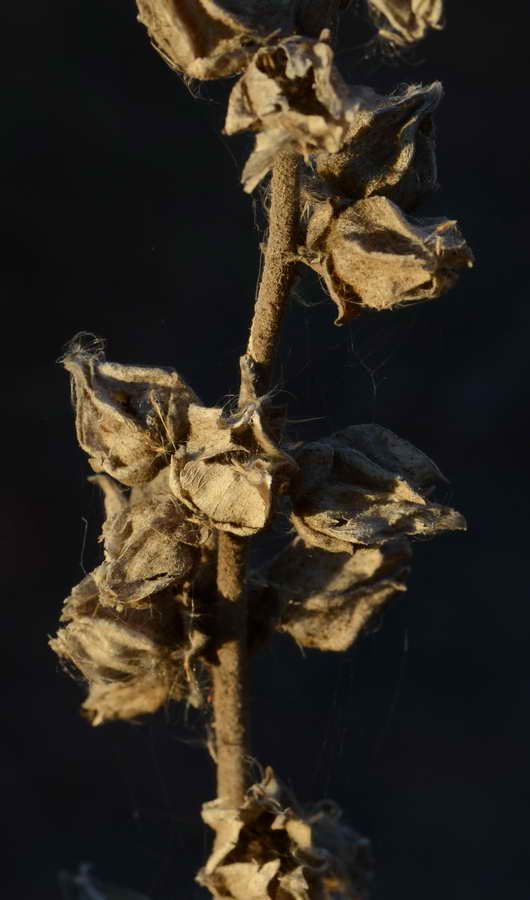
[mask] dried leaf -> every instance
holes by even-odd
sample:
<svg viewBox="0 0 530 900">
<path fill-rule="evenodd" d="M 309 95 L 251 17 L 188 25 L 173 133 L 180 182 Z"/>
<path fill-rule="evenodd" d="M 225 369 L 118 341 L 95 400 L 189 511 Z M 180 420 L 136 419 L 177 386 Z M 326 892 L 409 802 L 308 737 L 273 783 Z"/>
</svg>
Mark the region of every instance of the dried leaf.
<svg viewBox="0 0 530 900">
<path fill-rule="evenodd" d="M 328 900 L 338 896 L 359 900 L 365 897 L 370 864 L 365 848 L 367 843 L 352 830 L 340 822 L 340 810 L 330 803 L 327 813 L 321 803 L 315 810 L 303 813 L 276 779 L 272 770 L 267 769 L 263 781 L 249 788 L 241 809 L 232 809 L 218 799 L 203 806 L 203 819 L 216 833 L 215 847 L 206 865 L 198 874 L 197 882 L 210 890 L 214 897 L 235 900 Z M 367 864 L 363 869 L 361 856 Z M 316 841 L 317 834 L 323 843 Z"/>
<path fill-rule="evenodd" d="M 340 325 L 366 307 L 382 311 L 409 302 L 439 297 L 456 283 L 459 269 L 473 266 L 473 256 L 455 222 L 441 218 L 414 218 L 406 215 L 386 197 L 375 196 L 343 207 L 326 200 L 316 204 L 308 226 L 306 245 L 300 252 L 300 257 L 323 278 L 330 295 L 339 310 L 336 324 Z"/>
<path fill-rule="evenodd" d="M 343 652 L 350 647 L 369 619 L 397 592 L 406 590 L 404 580 L 408 572 L 410 548 L 405 539 L 390 542 L 380 547 L 355 547 L 351 553 L 332 552 L 314 547 L 308 547 L 301 538 L 297 538 L 259 574 L 267 586 L 267 593 L 261 601 L 271 603 L 271 593 L 280 610 L 278 629 L 290 634 L 300 646 Z"/>
<path fill-rule="evenodd" d="M 417 41 L 423 38 L 429 28 L 438 29 L 443 28 L 443 0 L 368 0 L 373 10 L 380 14 L 381 24 L 379 28 L 380 35 L 398 45 L 403 45 Z"/>
<path fill-rule="evenodd" d="M 89 461 L 95 472 L 105 472 L 124 484 L 132 485 L 151 480 L 167 462 L 169 454 L 179 442 L 185 439 L 187 432 L 187 410 L 190 402 L 197 400 L 196 396 L 175 371 L 122 365 L 106 361 L 102 350 L 85 349 L 80 343 L 73 343 L 62 362 L 71 375 L 73 400 L 76 413 L 76 427 L 79 444 L 90 456 Z"/>
<path fill-rule="evenodd" d="M 279 492 L 294 466 L 292 460 L 277 447 L 265 430 L 262 419 L 262 408 L 259 401 L 249 401 L 232 417 L 224 415 L 222 410 L 190 405 L 190 436 L 186 446 L 173 455 L 171 465 L 170 484 L 176 496 L 190 511 L 196 522 L 204 522 L 217 529 L 244 536 L 254 534 L 267 523 L 272 509 L 273 493 Z"/>
<path fill-rule="evenodd" d="M 385 97 L 374 93 L 371 101 L 361 108 L 351 124 L 343 147 L 336 153 L 319 152 L 315 156 L 314 162 L 317 173 L 331 191 L 356 200 L 376 195 L 384 195 L 404 209 L 411 209 L 428 193 L 437 187 L 437 173 L 432 115 L 443 94 L 440 81 L 427 86 L 409 85 L 401 93 Z"/>
<path fill-rule="evenodd" d="M 430 501 L 432 490 L 446 480 L 427 456 L 386 429 L 376 425 L 357 425 L 346 429 L 316 443 L 304 445 L 295 455 L 301 474 L 298 488 L 293 497 L 293 524 L 308 545 L 336 552 L 354 552 L 355 545 L 378 546 L 403 535 L 431 535 L 441 531 L 466 529 L 465 520 L 454 510 Z"/>
<path fill-rule="evenodd" d="M 342 145 L 361 99 L 346 86 L 333 64 L 333 50 L 324 40 L 313 41 L 298 37 L 293 37 L 258 50 L 245 73 L 236 84 L 231 93 L 225 126 L 226 133 L 230 134 L 249 129 L 262 132 L 258 135 L 255 149 L 244 169 L 242 179 L 246 191 L 250 193 L 270 169 L 277 154 L 284 150 L 292 150 L 306 157 L 317 150 L 336 152 Z"/>
</svg>

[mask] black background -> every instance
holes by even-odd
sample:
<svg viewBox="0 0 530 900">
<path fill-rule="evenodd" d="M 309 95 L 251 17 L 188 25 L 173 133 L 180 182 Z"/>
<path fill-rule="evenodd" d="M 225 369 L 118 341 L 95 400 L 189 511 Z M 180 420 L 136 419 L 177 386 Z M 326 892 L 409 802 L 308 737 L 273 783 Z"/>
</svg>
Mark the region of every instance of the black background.
<svg viewBox="0 0 530 900">
<path fill-rule="evenodd" d="M 191 880 L 207 851 L 209 836 L 199 817 L 199 805 L 215 792 L 201 721 L 175 706 L 140 725 L 113 724 L 94 730 L 78 715 L 81 687 L 63 676 L 47 645 L 65 595 L 97 558 L 99 499 L 85 479 L 89 469 L 75 442 L 66 376 L 54 361 L 71 335 L 83 328 L 106 337 L 111 360 L 175 366 L 208 404 L 222 402 L 237 386 L 236 359 L 244 346 L 259 257 L 253 205 L 237 184 L 250 141 L 220 136 L 228 84 L 201 85 L 196 99 L 150 48 L 131 0 L 28 2 L 3 7 L 9 87 L 2 115 L 3 323 L 3 570 L 1 798 L 9 861 L 0 871 L 5 900 L 59 899 L 57 872 L 91 860 L 102 878 L 147 892 L 155 900 L 206 896 Z M 446 93 L 437 117 L 441 190 L 424 210 L 457 218 L 477 256 L 477 265 L 446 298 L 398 312 L 367 316 L 340 330 L 333 326 L 334 308 L 309 274 L 298 287 L 285 332 L 281 383 L 290 397 L 292 419 L 321 418 L 292 428 L 303 439 L 372 419 L 392 428 L 433 456 L 452 482 L 452 502 L 469 517 L 469 532 L 417 545 L 409 591 L 388 610 L 381 628 L 345 654 L 302 654 L 284 638 L 257 657 L 253 670 L 254 752 L 308 801 L 329 794 L 341 803 L 349 820 L 373 839 L 378 865 L 375 899 L 527 900 L 530 893 L 528 866 L 530 691 L 527 518 L 528 494 L 527 394 L 529 341 L 526 46 L 530 15 L 526 4 L 449 0 L 447 31 L 431 36 L 408 60 L 390 60 L 370 45 L 366 15 L 344 17 L 338 63 L 345 77 L 386 90 L 403 81 L 443 80 Z"/>
</svg>

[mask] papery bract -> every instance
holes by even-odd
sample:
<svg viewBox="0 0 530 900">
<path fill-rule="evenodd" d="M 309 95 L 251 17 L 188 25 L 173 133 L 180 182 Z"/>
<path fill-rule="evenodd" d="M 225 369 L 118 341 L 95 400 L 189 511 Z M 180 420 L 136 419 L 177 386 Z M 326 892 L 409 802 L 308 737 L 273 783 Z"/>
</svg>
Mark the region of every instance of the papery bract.
<svg viewBox="0 0 530 900">
<path fill-rule="evenodd" d="M 89 461 L 94 471 L 107 473 L 125 485 L 134 485 L 151 479 L 167 463 L 170 452 L 185 438 L 187 431 L 187 410 L 190 402 L 197 400 L 196 395 L 174 370 L 123 365 L 106 361 L 102 351 L 92 352 L 73 342 L 62 362 L 71 376 L 72 392 L 76 415 L 76 428 L 79 444 L 90 457 Z"/>
<path fill-rule="evenodd" d="M 317 150 L 336 152 L 341 146 L 363 98 L 346 86 L 334 65 L 332 47 L 325 41 L 292 37 L 273 45 L 261 48 L 254 56 L 245 73 L 235 85 L 230 96 L 225 127 L 227 135 L 246 130 L 259 131 L 254 151 L 245 166 L 242 177 L 246 191 L 251 191 L 271 168 L 278 153 L 289 150 L 307 157 Z"/>
<path fill-rule="evenodd" d="M 308 545 L 336 552 L 354 553 L 357 545 L 372 547 L 409 535 L 429 535 L 448 530 L 462 530 L 467 526 L 463 517 L 450 508 L 431 501 L 432 490 L 447 483 L 435 464 L 423 453 L 385 428 L 375 425 L 355 425 L 314 443 L 303 446 L 294 454 L 301 473 L 298 487 L 292 498 L 293 509 L 292 522 L 300 535 Z"/>
<path fill-rule="evenodd" d="M 406 210 L 414 207 L 424 196 L 437 187 L 437 172 L 432 115 L 442 96 L 442 87 L 439 81 L 427 86 L 409 85 L 399 93 L 385 97 L 373 93 L 370 100 L 359 111 L 350 125 L 343 147 L 336 153 L 317 152 L 314 158 L 315 169 L 328 192 L 356 200 L 376 195 L 384 195 Z M 318 180 L 314 188 L 318 190 Z"/>
<path fill-rule="evenodd" d="M 423 38 L 429 28 L 440 30 L 443 26 L 444 0 L 368 0 L 370 7 L 380 15 L 380 24 L 379 31 L 380 35 L 394 43 L 403 45 L 415 42 Z"/>
<path fill-rule="evenodd" d="M 472 266 L 474 258 L 455 221 L 442 218 L 415 218 L 406 215 L 387 197 L 373 196 L 352 204 L 334 203 L 329 200 L 315 201 L 308 226 L 305 247 L 300 248 L 300 258 L 320 275 L 338 310 L 336 324 L 340 325 L 365 308 L 384 310 L 415 301 L 438 298 L 455 284 L 460 269 Z"/>
</svg>

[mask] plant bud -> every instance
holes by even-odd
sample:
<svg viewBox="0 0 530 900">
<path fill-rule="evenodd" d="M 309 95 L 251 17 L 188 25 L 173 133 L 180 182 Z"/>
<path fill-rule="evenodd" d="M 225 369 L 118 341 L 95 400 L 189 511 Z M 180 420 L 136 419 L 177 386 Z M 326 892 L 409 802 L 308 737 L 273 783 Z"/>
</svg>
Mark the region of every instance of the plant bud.
<svg viewBox="0 0 530 900">
<path fill-rule="evenodd" d="M 366 308 L 385 310 L 409 302 L 439 297 L 455 284 L 459 269 L 472 266 L 474 258 L 455 222 L 444 218 L 414 218 L 406 215 L 391 201 L 384 197 L 374 196 L 346 206 L 326 201 L 316 203 L 308 225 L 306 246 L 300 250 L 300 258 L 322 277 L 332 300 L 337 304 L 338 314 L 335 324 L 340 325 Z"/>
<path fill-rule="evenodd" d="M 259 601 L 268 607 L 279 608 L 278 629 L 290 634 L 300 646 L 330 651 L 344 651 L 351 646 L 368 621 L 379 611 L 396 592 L 402 592 L 406 589 L 404 581 L 409 571 L 410 545 L 406 539 L 393 540 L 378 547 L 352 546 L 349 552 L 340 553 L 309 546 L 300 538 L 296 539 L 259 574 L 260 580 L 267 586 Z"/>
<path fill-rule="evenodd" d="M 188 508 L 193 519 L 216 529 L 243 536 L 252 535 L 264 527 L 270 517 L 274 493 L 281 492 L 295 466 L 292 460 L 275 445 L 264 430 L 260 401 L 248 403 L 232 417 L 225 416 L 221 409 L 190 405 L 190 436 L 186 446 L 175 453 L 171 461 L 170 485 L 179 501 Z"/>
<path fill-rule="evenodd" d="M 278 153 L 288 150 L 301 154 L 306 158 L 318 149 L 333 153 L 341 147 L 361 100 L 343 81 L 333 64 L 333 52 L 326 40 L 310 40 L 298 37 L 293 37 L 258 50 L 245 73 L 235 85 L 230 96 L 224 132 L 231 134 L 244 130 L 259 131 L 255 148 L 244 169 L 242 179 L 246 191 L 250 192 L 270 170 Z"/>
<path fill-rule="evenodd" d="M 426 455 L 388 430 L 376 425 L 358 425 L 350 427 L 316 443 L 305 445 L 294 455 L 301 472 L 299 484 L 292 499 L 293 507 L 292 522 L 306 544 L 335 552 L 353 553 L 356 545 L 378 546 L 406 535 L 431 535 L 448 530 L 465 530 L 465 519 L 453 509 L 431 502 L 432 491 L 446 482 L 436 466 Z"/>
<path fill-rule="evenodd" d="M 404 45 L 415 42 L 423 38 L 429 28 L 440 30 L 443 26 L 443 0 L 369 0 L 370 5 L 380 23 L 379 28 L 380 36 L 398 45 Z"/>
<path fill-rule="evenodd" d="M 187 431 L 187 410 L 190 402 L 197 400 L 196 396 L 175 371 L 169 370 L 122 365 L 105 361 L 103 352 L 91 352 L 74 343 L 63 359 L 64 366 L 71 375 L 73 401 L 75 407 L 77 436 L 80 446 L 90 455 L 89 463 L 96 472 L 105 472 L 124 484 L 133 485 L 152 479 L 167 462 L 170 453 L 178 443 L 185 439 Z"/>
<path fill-rule="evenodd" d="M 295 799 L 279 783 L 269 767 L 261 782 L 250 787 L 240 809 L 227 807 L 221 798 L 203 805 L 202 818 L 216 833 L 215 847 L 206 865 L 197 876 L 198 883 L 209 889 L 214 897 L 230 900 L 269 900 L 273 897 L 283 900 L 327 900 L 340 895 L 356 900 L 365 900 L 372 869 L 370 843 L 342 822 L 340 810 L 331 801 L 323 802 L 306 811 L 300 809 Z"/>
<path fill-rule="evenodd" d="M 335 154 L 320 152 L 315 155 L 314 163 L 316 171 L 331 192 L 356 200 L 376 195 L 384 195 L 406 210 L 413 208 L 423 197 L 437 187 L 437 173 L 432 115 L 442 96 L 442 87 L 439 81 L 427 86 L 408 85 L 399 95 L 380 96 L 373 92 L 373 102 L 361 108 L 351 124 L 343 147 Z"/>
</svg>

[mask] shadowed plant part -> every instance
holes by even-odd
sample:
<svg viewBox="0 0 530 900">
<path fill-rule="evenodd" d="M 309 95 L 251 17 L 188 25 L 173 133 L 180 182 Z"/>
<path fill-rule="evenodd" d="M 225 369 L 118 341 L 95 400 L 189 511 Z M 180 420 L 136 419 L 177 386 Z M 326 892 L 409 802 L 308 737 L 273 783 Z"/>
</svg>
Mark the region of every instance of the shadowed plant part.
<svg viewBox="0 0 530 900">
<path fill-rule="evenodd" d="M 144 606 L 149 604 L 151 596 L 161 590 L 192 581 L 200 561 L 200 546 L 206 543 L 209 537 L 208 529 L 189 521 L 183 508 L 170 493 L 167 468 L 137 497 L 133 491 L 129 499 L 125 498 L 116 484 L 106 476 L 98 476 L 92 479 L 98 483 L 105 495 L 106 517 L 102 532 L 105 555 L 104 561 L 92 574 L 98 586 L 100 603 L 120 609 L 125 606 Z"/>
<path fill-rule="evenodd" d="M 90 464 L 95 472 L 105 472 L 124 484 L 133 485 L 150 480 L 167 462 L 170 451 L 185 437 L 187 430 L 187 410 L 190 402 L 198 400 L 196 396 L 174 370 L 123 365 L 106 361 L 103 350 L 86 349 L 81 342 L 74 339 L 62 361 L 71 376 L 72 394 L 75 408 L 77 437 L 80 445 L 88 454 Z"/>
<path fill-rule="evenodd" d="M 258 131 L 255 149 L 245 166 L 242 176 L 243 185 L 247 192 L 251 192 L 270 170 L 278 154 L 285 151 L 297 152 L 307 159 L 315 150 L 324 150 L 331 153 L 339 151 L 362 100 L 362 92 L 346 86 L 333 63 L 333 51 L 326 40 L 311 41 L 297 36 L 259 50 L 231 92 L 225 126 L 226 133 L 230 135 L 243 130 Z"/>
<path fill-rule="evenodd" d="M 437 172 L 432 114 L 440 101 L 443 91 L 439 81 L 427 86 L 411 85 L 391 96 L 381 96 L 373 92 L 371 102 L 360 108 L 351 125 L 342 148 L 336 153 L 317 152 L 314 158 L 314 166 L 321 180 L 307 180 L 308 193 L 322 191 L 356 200 L 376 195 L 384 195 L 406 210 L 411 209 L 437 186 Z"/>
<path fill-rule="evenodd" d="M 179 501 L 188 509 L 192 519 L 218 529 L 242 536 L 254 534 L 265 526 L 271 514 L 274 496 L 285 491 L 289 478 L 296 469 L 295 463 L 268 435 L 263 422 L 263 404 L 259 401 L 246 402 L 233 416 L 224 415 L 221 409 L 192 405 L 189 410 L 190 432 L 187 444 L 174 454 L 171 463 L 170 485 Z"/>
<path fill-rule="evenodd" d="M 305 445 L 295 455 L 301 474 L 297 490 L 292 499 L 293 508 L 292 523 L 307 544 L 332 552 L 354 553 L 356 545 L 379 546 L 400 537 L 409 535 L 420 536 L 432 535 L 438 532 L 465 529 L 465 519 L 451 508 L 430 501 L 433 491 L 447 483 L 435 464 L 423 453 L 385 428 L 375 425 L 359 425 L 350 427 L 312 444 Z"/>
<path fill-rule="evenodd" d="M 301 810 L 296 802 L 278 782 L 271 769 L 267 769 L 261 782 L 249 787 L 240 809 L 229 808 L 219 798 L 203 806 L 203 819 L 216 833 L 214 851 L 196 879 L 200 884 L 208 888 L 214 897 L 232 900 L 329 900 L 337 896 L 357 900 L 364 900 L 371 875 L 372 862 L 369 843 L 341 821 L 340 810 L 331 802 L 319 804 L 311 810 Z"/>
<path fill-rule="evenodd" d="M 305 247 L 300 248 L 299 257 L 322 277 L 325 285 L 338 310 L 335 324 L 341 325 L 365 308 L 384 310 L 415 301 L 438 298 L 455 284 L 460 269 L 473 266 L 474 258 L 455 221 L 442 218 L 417 218 L 405 215 L 393 202 L 384 197 L 375 196 L 346 205 L 328 200 L 314 201 L 308 225 Z"/>
<path fill-rule="evenodd" d="M 370 6 L 379 25 L 379 32 L 380 36 L 398 45 L 404 45 L 418 41 L 424 37 L 428 29 L 440 29 L 444 26 L 443 17 L 443 0 L 368 0 Z"/>
<path fill-rule="evenodd" d="M 146 26 L 153 45 L 172 68 L 191 78 L 207 80 L 235 74 L 244 70 L 254 52 L 273 37 L 297 33 L 316 38 L 324 26 L 332 26 L 343 3 L 339 0 L 137 0 L 140 21 Z"/>
<path fill-rule="evenodd" d="M 278 629 L 290 634 L 300 646 L 331 651 L 345 651 L 351 646 L 370 619 L 377 614 L 396 593 L 406 590 L 404 581 L 408 573 L 411 554 L 409 542 L 405 539 L 394 540 L 377 547 L 350 546 L 350 552 L 334 552 L 307 545 L 301 538 L 297 538 L 259 573 L 259 581 L 263 586 L 259 596 L 259 603 L 278 609 Z"/>
</svg>

